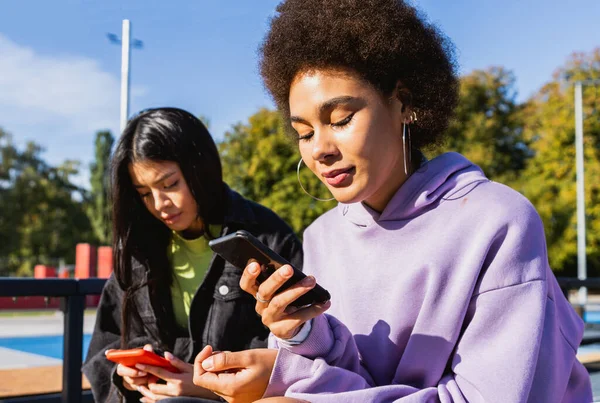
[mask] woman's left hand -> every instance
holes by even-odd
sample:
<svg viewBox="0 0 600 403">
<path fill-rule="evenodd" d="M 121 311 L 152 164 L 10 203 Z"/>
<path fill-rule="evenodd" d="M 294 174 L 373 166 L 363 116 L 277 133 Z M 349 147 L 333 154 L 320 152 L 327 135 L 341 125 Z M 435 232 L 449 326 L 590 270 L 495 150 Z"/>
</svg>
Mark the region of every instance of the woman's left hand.
<svg viewBox="0 0 600 403">
<path fill-rule="evenodd" d="M 212 354 L 212 348 L 208 346 L 195 358 L 194 369 L 194 384 L 213 391 L 230 403 L 247 403 L 256 401 L 264 396 L 277 356 L 277 350 L 271 349 L 254 349 L 236 352 L 222 352 L 216 353 L 207 359 L 202 354 L 207 353 Z"/>
<path fill-rule="evenodd" d="M 147 385 L 139 386 L 137 390 L 144 396 L 140 401 L 146 403 L 151 403 L 168 398 L 182 396 L 207 398 L 208 399 L 219 400 L 219 397 L 212 392 L 204 388 L 194 385 L 193 381 L 194 369 L 193 365 L 182 361 L 168 352 L 163 355 L 172 365 L 180 371 L 180 373 L 174 373 L 160 367 L 148 365 L 137 364 L 136 367 L 141 370 L 153 375 L 149 380 Z M 157 383 L 158 379 L 166 380 L 166 383 Z M 207 354 L 204 358 L 208 357 Z"/>
</svg>

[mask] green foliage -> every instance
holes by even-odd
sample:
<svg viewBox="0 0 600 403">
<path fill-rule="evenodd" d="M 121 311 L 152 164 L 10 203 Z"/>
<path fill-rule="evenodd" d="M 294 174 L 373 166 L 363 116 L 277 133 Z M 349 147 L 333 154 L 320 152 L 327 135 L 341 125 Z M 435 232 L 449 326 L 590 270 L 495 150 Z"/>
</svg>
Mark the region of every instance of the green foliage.
<svg viewBox="0 0 600 403">
<path fill-rule="evenodd" d="M 512 73 L 501 67 L 493 67 L 486 70 L 476 70 L 460 79 L 460 98 L 455 117 L 448 130 L 448 140 L 443 147 L 444 151 L 458 151 L 482 168 L 488 177 L 503 182 L 514 180 L 525 167 L 528 159 L 532 155 L 523 136 L 523 107 L 516 102 L 515 78 Z"/>
<path fill-rule="evenodd" d="M 270 208 L 283 218 L 299 235 L 315 219 L 335 205 L 336 201 L 324 202 L 316 201 L 302 192 L 297 180 L 296 168 L 300 157 L 296 147 L 286 135 L 281 117 L 277 112 L 262 109 L 250 117 L 246 124 L 239 123 L 225 134 L 225 139 L 219 146 L 223 164 L 224 178 L 227 183 L 246 197 Z M 304 186 L 315 196 L 325 198 L 330 196 L 325 186 L 304 166 L 300 175 Z"/>
<path fill-rule="evenodd" d="M 548 243 L 550 263 L 555 270 L 566 270 L 562 275 L 575 275 L 577 258 L 576 207 L 575 119 L 574 112 L 574 80 L 600 79 L 600 48 L 588 54 L 576 54 L 561 68 L 554 74 L 554 80 L 548 83 L 533 97 L 526 109 L 525 134 L 536 156 L 530 161 L 520 180 L 513 185 L 523 192 L 534 204 L 543 219 Z M 600 275 L 600 180 L 600 115 L 598 109 L 600 102 L 598 87 L 584 86 L 583 96 L 584 124 L 585 198 L 586 206 L 587 252 L 588 267 L 591 274 Z"/>
<path fill-rule="evenodd" d="M 112 134 L 108 131 L 101 131 L 96 133 L 95 146 L 95 160 L 90 166 L 91 198 L 88 210 L 88 215 L 96 237 L 100 244 L 107 245 L 111 243 L 112 236 L 111 221 L 111 210 L 108 200 L 109 172 L 111 151 L 114 141 Z"/>
<path fill-rule="evenodd" d="M 82 201 L 85 197 L 84 191 L 71 184 L 71 178 L 78 173 L 78 162 L 66 161 L 58 167 L 49 166 L 41 158 L 42 148 L 32 142 L 28 143 L 24 150 L 19 150 L 13 145 L 11 137 L 7 133 L 0 131 L 1 178 L 0 183 L 0 208 L 2 212 L 0 220 L 0 254 L 3 273 L 23 275 L 31 275 L 35 264 L 56 264 L 59 258 L 64 258 L 68 261 L 74 262 L 75 244 L 93 239 L 90 225 Z"/>
</svg>

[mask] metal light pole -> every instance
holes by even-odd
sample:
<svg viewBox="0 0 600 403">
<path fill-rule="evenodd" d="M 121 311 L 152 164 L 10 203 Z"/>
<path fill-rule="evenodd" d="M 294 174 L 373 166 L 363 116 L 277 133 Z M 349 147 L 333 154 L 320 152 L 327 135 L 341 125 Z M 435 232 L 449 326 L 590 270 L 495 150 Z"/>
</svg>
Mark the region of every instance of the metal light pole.
<svg viewBox="0 0 600 403">
<path fill-rule="evenodd" d="M 585 207 L 584 180 L 584 155 L 583 132 L 582 81 L 575 82 L 575 132 L 576 154 L 576 183 L 577 205 L 577 239 L 578 273 L 578 279 L 583 280 L 587 279 L 586 244 Z M 587 288 L 582 286 L 579 290 L 579 302 L 581 306 L 587 303 Z"/>
<path fill-rule="evenodd" d="M 129 98 L 130 76 L 130 39 L 131 25 L 129 20 L 125 19 L 122 23 L 122 53 L 121 76 L 121 93 L 120 106 L 121 104 L 120 113 L 120 132 L 122 133 L 125 127 L 129 113 Z"/>
<path fill-rule="evenodd" d="M 584 80 L 574 82 L 575 123 L 576 159 L 576 171 L 577 209 L 577 243 L 578 279 L 583 280 L 587 279 L 586 239 L 586 231 L 584 173 L 584 142 L 583 123 L 584 119 L 583 112 L 583 85 L 600 85 L 600 80 Z M 580 287 L 578 298 L 581 305 L 587 304 L 587 287 Z"/>
<path fill-rule="evenodd" d="M 131 40 L 131 22 L 127 19 L 122 20 L 122 36 L 120 40 L 115 34 L 106 34 L 111 42 L 117 44 L 121 44 L 122 48 L 121 79 L 120 110 L 120 132 L 122 133 L 126 125 L 128 119 L 130 98 L 129 94 L 130 84 L 130 65 L 131 47 L 138 48 L 143 48 L 143 42 L 139 40 Z"/>
</svg>

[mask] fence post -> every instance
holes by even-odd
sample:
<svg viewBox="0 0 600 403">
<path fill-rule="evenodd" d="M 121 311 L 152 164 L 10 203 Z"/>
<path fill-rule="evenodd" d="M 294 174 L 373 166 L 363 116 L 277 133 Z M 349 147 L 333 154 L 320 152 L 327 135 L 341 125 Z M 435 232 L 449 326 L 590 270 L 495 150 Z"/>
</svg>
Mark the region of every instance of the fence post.
<svg viewBox="0 0 600 403">
<path fill-rule="evenodd" d="M 63 360 L 62 390 L 61 399 L 62 403 L 80 403 L 82 396 L 82 376 L 81 372 L 83 341 L 83 320 L 85 304 L 85 296 L 81 295 L 74 295 L 61 298 L 61 307 L 64 314 Z"/>
</svg>

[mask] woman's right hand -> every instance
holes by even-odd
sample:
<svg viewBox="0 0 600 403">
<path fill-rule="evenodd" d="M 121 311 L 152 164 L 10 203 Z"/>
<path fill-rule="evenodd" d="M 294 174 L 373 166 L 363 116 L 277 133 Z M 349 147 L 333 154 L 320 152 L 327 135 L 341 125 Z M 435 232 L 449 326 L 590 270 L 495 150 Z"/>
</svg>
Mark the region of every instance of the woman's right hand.
<svg viewBox="0 0 600 403">
<path fill-rule="evenodd" d="M 137 391 L 139 386 L 147 385 L 149 380 L 149 375 L 145 371 L 141 371 L 134 367 L 128 367 L 118 363 L 116 371 L 118 375 L 122 377 L 123 382 L 123 386 L 127 389 L 131 391 Z M 148 344 L 143 347 L 146 351 L 153 351 L 152 345 Z"/>
<path fill-rule="evenodd" d="M 260 273 L 260 264 L 253 262 L 246 267 L 240 281 L 240 287 L 257 299 L 256 312 L 261 316 L 263 324 L 268 327 L 273 334 L 282 339 L 289 339 L 295 336 L 305 322 L 325 312 L 331 305 L 330 301 L 320 304 L 311 305 L 307 307 L 297 308 L 289 304 L 315 287 L 316 281 L 314 277 L 309 276 L 285 290 L 277 294 L 276 293 L 283 284 L 293 276 L 293 270 L 291 266 L 283 265 L 258 287 L 256 279 Z"/>
</svg>

